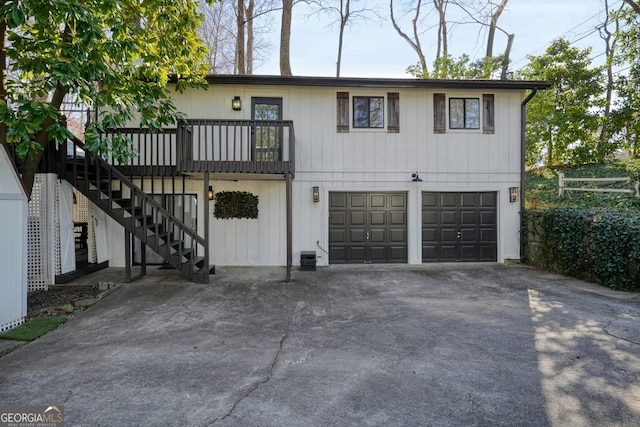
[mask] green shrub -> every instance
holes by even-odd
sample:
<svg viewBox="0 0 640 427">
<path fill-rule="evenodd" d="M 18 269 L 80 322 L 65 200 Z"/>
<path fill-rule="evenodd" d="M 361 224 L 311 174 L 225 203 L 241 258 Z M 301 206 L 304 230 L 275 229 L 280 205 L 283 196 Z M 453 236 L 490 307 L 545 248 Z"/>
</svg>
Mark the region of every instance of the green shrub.
<svg viewBox="0 0 640 427">
<path fill-rule="evenodd" d="M 640 291 L 639 263 L 640 259 L 640 218 L 636 213 L 611 210 L 581 209 L 569 209 L 557 208 L 540 211 L 528 210 L 525 215 L 525 255 L 526 261 L 535 265 L 580 278 L 596 281 L 614 289 Z"/>
</svg>

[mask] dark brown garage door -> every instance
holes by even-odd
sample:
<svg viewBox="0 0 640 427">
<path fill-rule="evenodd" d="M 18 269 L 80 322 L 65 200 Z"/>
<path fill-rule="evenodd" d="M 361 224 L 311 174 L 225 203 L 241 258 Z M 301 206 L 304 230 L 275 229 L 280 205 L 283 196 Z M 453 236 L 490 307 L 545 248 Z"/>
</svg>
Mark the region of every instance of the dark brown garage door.
<svg viewBox="0 0 640 427">
<path fill-rule="evenodd" d="M 461 193 L 441 192 L 422 192 L 422 262 L 444 262 L 457 261 L 468 262 L 497 260 L 497 196 L 495 192 L 465 192 Z"/>
<path fill-rule="evenodd" d="M 328 195 L 330 200 L 329 243 L 329 262 L 333 264 L 344 263 L 407 263 L 407 193 L 392 193 L 332 192 Z"/>
</svg>

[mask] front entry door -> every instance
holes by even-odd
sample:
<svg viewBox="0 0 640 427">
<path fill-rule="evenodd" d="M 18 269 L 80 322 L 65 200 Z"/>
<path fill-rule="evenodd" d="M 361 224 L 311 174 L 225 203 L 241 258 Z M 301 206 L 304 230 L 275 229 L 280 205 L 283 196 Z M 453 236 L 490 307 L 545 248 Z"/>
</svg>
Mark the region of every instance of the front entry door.
<svg viewBox="0 0 640 427">
<path fill-rule="evenodd" d="M 282 152 L 283 130 L 281 125 L 275 122 L 282 120 L 282 98 L 253 97 L 252 100 L 252 120 L 266 122 L 264 123 L 256 123 L 253 128 L 252 139 L 252 155 L 253 161 L 278 161 L 282 160 Z"/>
<path fill-rule="evenodd" d="M 329 196 L 330 201 L 329 242 L 329 262 L 333 264 L 340 263 L 407 263 L 407 193 L 361 192 L 331 192 Z"/>
</svg>

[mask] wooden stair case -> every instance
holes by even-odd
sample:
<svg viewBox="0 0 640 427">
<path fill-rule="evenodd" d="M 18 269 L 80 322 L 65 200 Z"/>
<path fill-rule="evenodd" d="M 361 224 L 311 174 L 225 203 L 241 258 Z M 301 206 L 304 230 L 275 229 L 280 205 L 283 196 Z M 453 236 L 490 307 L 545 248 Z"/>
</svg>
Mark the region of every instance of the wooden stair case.
<svg viewBox="0 0 640 427">
<path fill-rule="evenodd" d="M 177 218 L 171 214 L 115 167 L 88 152 L 78 155 L 79 150 L 74 150 L 73 154 L 62 161 L 59 170 L 59 175 L 70 183 L 93 203 L 148 247 L 192 281 L 200 283 L 208 283 L 210 266 L 207 259 L 206 240 Z M 82 147 L 82 142 L 74 138 L 74 146 Z"/>
</svg>

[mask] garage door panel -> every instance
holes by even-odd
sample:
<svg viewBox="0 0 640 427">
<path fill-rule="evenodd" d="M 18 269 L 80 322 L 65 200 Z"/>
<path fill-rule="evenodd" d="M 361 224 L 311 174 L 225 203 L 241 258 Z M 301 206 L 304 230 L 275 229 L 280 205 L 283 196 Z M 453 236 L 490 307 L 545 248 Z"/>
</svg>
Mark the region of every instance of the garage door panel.
<svg viewBox="0 0 640 427">
<path fill-rule="evenodd" d="M 446 210 L 445 211 L 441 211 L 440 216 L 440 224 L 458 224 L 458 211 L 454 211 Z"/>
<path fill-rule="evenodd" d="M 458 257 L 457 253 L 458 253 L 457 245 L 441 245 L 439 252 L 438 261 L 448 262 L 449 261 L 457 261 Z"/>
<path fill-rule="evenodd" d="M 362 228 L 358 229 L 359 228 L 351 228 L 349 231 L 349 238 L 350 242 L 360 243 L 364 243 L 366 240 L 366 230 Z"/>
<path fill-rule="evenodd" d="M 394 211 L 389 213 L 389 224 L 395 226 L 406 226 L 407 223 L 406 218 L 406 212 L 402 211 Z"/>
<path fill-rule="evenodd" d="M 349 213 L 349 225 L 352 226 L 362 226 L 366 224 L 366 212 L 362 211 L 353 211 Z"/>
<path fill-rule="evenodd" d="M 383 262 L 387 260 L 388 259 L 387 252 L 387 247 L 385 246 L 371 246 L 370 250 L 370 254 L 371 262 Z"/>
<path fill-rule="evenodd" d="M 438 206 L 438 194 L 436 193 L 430 193 L 424 192 L 422 195 L 422 203 L 423 209 L 429 207 L 434 207 L 434 208 Z"/>
<path fill-rule="evenodd" d="M 422 223 L 424 225 L 434 225 L 438 223 L 437 219 L 438 215 L 437 211 L 425 211 L 423 212 Z"/>
<path fill-rule="evenodd" d="M 330 193 L 330 208 L 346 208 L 347 206 L 347 194 L 345 193 Z"/>
<path fill-rule="evenodd" d="M 495 228 L 491 228 L 489 229 L 485 228 L 481 228 L 480 231 L 480 238 L 479 240 L 483 242 L 495 242 L 497 239 L 496 232 Z"/>
<path fill-rule="evenodd" d="M 460 224 L 465 225 L 475 225 L 477 222 L 477 218 L 476 211 L 474 210 L 472 211 L 461 211 L 460 214 Z"/>
<path fill-rule="evenodd" d="M 471 207 L 475 208 L 477 205 L 477 194 L 475 193 L 461 193 L 461 200 L 460 207 L 464 208 L 465 207 Z"/>
<path fill-rule="evenodd" d="M 458 194 L 454 193 L 439 193 L 441 194 L 440 201 L 440 206 L 443 207 L 457 207 L 458 205 Z"/>
<path fill-rule="evenodd" d="M 407 247 L 405 246 L 390 246 L 389 249 L 389 260 L 393 262 L 406 262 L 407 256 Z"/>
<path fill-rule="evenodd" d="M 347 261 L 352 262 L 359 262 L 361 263 L 365 261 L 366 249 L 364 246 L 351 246 L 349 249 L 349 257 Z"/>
<path fill-rule="evenodd" d="M 490 192 L 488 193 L 480 193 L 480 201 L 479 206 L 482 207 L 491 207 L 495 208 L 497 205 L 497 197 L 496 193 Z"/>
<path fill-rule="evenodd" d="M 480 219 L 479 222 L 481 225 L 486 224 L 491 225 L 495 225 L 496 223 L 496 212 L 494 211 L 480 211 L 479 216 Z"/>
<path fill-rule="evenodd" d="M 462 192 L 458 193 L 446 192 L 422 192 L 422 256 L 423 262 L 462 261 L 495 261 L 497 257 L 497 192 Z"/>
<path fill-rule="evenodd" d="M 344 212 L 334 212 L 330 217 L 330 225 L 333 226 L 345 226 L 347 225 L 346 218 L 346 213 Z"/>
<path fill-rule="evenodd" d="M 478 234 L 476 229 L 472 229 L 461 229 L 460 232 L 460 238 L 461 242 L 465 243 L 470 242 L 477 242 L 478 240 L 477 234 Z"/>
<path fill-rule="evenodd" d="M 387 241 L 386 236 L 386 229 L 372 229 L 370 232 L 370 237 L 369 235 L 370 242 L 375 243 L 384 243 Z"/>
<path fill-rule="evenodd" d="M 372 194 L 370 197 L 370 207 L 373 208 L 385 208 L 386 206 L 386 195 L 378 194 Z"/>
<path fill-rule="evenodd" d="M 451 228 L 441 228 L 440 231 L 440 237 L 441 235 L 440 241 L 443 242 L 456 242 L 457 240 L 457 229 Z"/>
<path fill-rule="evenodd" d="M 329 231 L 330 241 L 330 263 L 396 262 L 407 262 L 407 215 L 406 211 L 407 197 L 406 193 L 366 192 L 359 193 L 351 192 L 331 192 Z"/>
<path fill-rule="evenodd" d="M 330 243 L 335 244 L 345 244 L 347 240 L 346 237 L 347 233 L 346 229 L 331 229 L 329 235 L 329 239 Z"/>
<path fill-rule="evenodd" d="M 392 243 L 406 243 L 407 241 L 407 234 L 405 229 L 393 229 L 389 230 L 389 242 Z"/>
<path fill-rule="evenodd" d="M 369 221 L 369 225 L 374 226 L 386 225 L 386 212 L 381 212 L 377 211 L 379 212 L 370 212 L 369 215 L 370 220 Z"/>
<path fill-rule="evenodd" d="M 391 194 L 390 197 L 390 207 L 393 208 L 406 208 L 406 195 L 404 194 Z"/>
<path fill-rule="evenodd" d="M 349 201 L 349 207 L 352 208 L 364 208 L 366 205 L 366 196 L 363 194 L 350 194 Z"/>
<path fill-rule="evenodd" d="M 342 263 L 346 262 L 346 248 L 342 246 L 331 246 L 329 252 L 330 258 L 336 263 Z"/>
<path fill-rule="evenodd" d="M 423 228 L 422 232 L 422 236 L 423 246 L 425 242 L 432 242 L 437 241 L 438 228 Z"/>
</svg>

